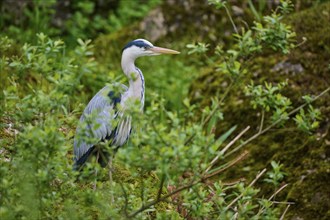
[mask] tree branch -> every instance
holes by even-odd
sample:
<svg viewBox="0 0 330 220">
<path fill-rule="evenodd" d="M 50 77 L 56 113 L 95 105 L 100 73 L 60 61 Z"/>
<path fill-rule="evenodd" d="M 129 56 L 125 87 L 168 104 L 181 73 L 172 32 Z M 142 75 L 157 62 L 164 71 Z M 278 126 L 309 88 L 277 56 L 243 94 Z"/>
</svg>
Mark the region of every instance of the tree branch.
<svg viewBox="0 0 330 220">
<path fill-rule="evenodd" d="M 256 177 L 248 186 L 249 187 L 253 186 L 256 182 L 266 171 L 266 169 L 263 169 Z M 235 202 L 237 202 L 243 195 L 243 193 L 242 193 L 232 201 L 226 208 L 227 211 Z"/>
<path fill-rule="evenodd" d="M 285 215 L 288 210 L 290 206 L 290 204 L 288 205 L 287 206 L 282 215 L 280 218 L 280 220 L 283 220 Z"/>
<path fill-rule="evenodd" d="M 204 179 L 207 179 L 216 175 L 222 172 L 231 167 L 237 163 L 242 160 L 248 155 L 248 151 L 244 151 L 242 154 L 237 157 L 232 161 L 229 164 L 229 165 L 214 172 L 210 174 L 205 176 Z"/>
<path fill-rule="evenodd" d="M 226 90 L 221 99 L 217 104 L 216 106 L 207 117 L 202 123 L 202 127 L 205 127 L 208 122 L 209 122 L 221 105 L 231 89 L 233 87 L 234 83 L 232 81 L 229 86 L 226 89 Z M 185 146 L 186 145 L 192 141 L 195 136 L 195 134 L 191 135 L 185 142 Z"/>
<path fill-rule="evenodd" d="M 274 204 L 275 202 L 270 200 L 274 199 L 273 198 L 286 187 L 289 185 L 287 184 L 284 185 L 277 190 L 276 189 L 275 193 L 272 194 L 268 200 L 272 202 L 270 203 Z M 265 209 L 265 207 L 262 208 L 258 211 L 257 216 L 259 216 Z"/>
<path fill-rule="evenodd" d="M 264 115 L 265 113 L 263 109 L 261 115 L 261 120 L 259 129 L 259 133 L 262 131 L 264 122 Z"/>
<path fill-rule="evenodd" d="M 157 199 L 159 199 L 161 197 L 162 191 L 164 184 L 165 180 L 165 176 L 163 173 L 161 180 L 159 189 L 157 195 Z"/>
<path fill-rule="evenodd" d="M 220 157 L 220 156 L 224 155 L 224 154 L 238 139 L 245 133 L 249 130 L 250 126 L 248 126 L 240 133 L 229 143 L 222 149 L 219 153 L 211 162 L 209 166 L 205 171 L 204 173 L 207 173 L 213 166 L 218 160 Z"/>
<path fill-rule="evenodd" d="M 225 4 L 224 7 L 228 16 L 233 27 L 235 32 L 236 32 L 237 35 L 238 33 L 238 31 L 236 26 L 234 22 L 228 9 Z"/>
<path fill-rule="evenodd" d="M 128 217 L 127 206 L 128 208 L 128 197 L 125 189 L 122 183 L 119 183 L 123 192 L 125 200 L 124 211 L 125 216 Z"/>
</svg>

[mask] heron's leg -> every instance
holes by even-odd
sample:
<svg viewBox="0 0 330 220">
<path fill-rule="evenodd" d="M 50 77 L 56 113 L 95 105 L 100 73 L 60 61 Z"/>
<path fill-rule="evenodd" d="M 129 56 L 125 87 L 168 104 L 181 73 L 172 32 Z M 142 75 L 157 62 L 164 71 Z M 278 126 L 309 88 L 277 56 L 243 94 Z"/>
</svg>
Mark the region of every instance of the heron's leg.
<svg viewBox="0 0 330 220">
<path fill-rule="evenodd" d="M 109 158 L 108 166 L 109 170 L 109 180 L 111 189 L 110 191 L 114 190 L 112 188 L 113 177 L 112 179 L 112 172 L 113 168 L 112 163 L 114 155 L 115 154 L 111 154 Z M 114 198 L 112 192 L 111 194 L 111 200 L 112 204 L 114 202 Z"/>
<path fill-rule="evenodd" d="M 95 179 L 93 189 L 96 190 L 97 180 L 97 175 L 98 173 L 96 168 L 95 173 Z M 100 153 L 100 152 L 97 148 L 96 157 L 96 163 L 99 159 L 99 157 L 100 155 L 99 156 Z"/>
</svg>

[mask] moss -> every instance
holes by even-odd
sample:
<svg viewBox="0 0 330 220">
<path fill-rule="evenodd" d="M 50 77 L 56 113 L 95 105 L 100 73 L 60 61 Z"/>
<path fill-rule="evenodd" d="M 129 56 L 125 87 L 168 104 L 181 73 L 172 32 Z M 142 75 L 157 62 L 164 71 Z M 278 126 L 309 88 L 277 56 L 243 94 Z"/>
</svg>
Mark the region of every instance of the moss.
<svg viewBox="0 0 330 220">
<path fill-rule="evenodd" d="M 295 129 L 292 121 L 288 123 L 286 127 L 277 127 L 254 141 L 246 147 L 250 152 L 248 159 L 225 174 L 222 178 L 229 179 L 236 179 L 243 176 L 252 180 L 258 171 L 269 166 L 270 161 L 274 160 L 283 163 L 288 174 L 285 180 L 290 185 L 276 199 L 296 202 L 290 208 L 286 215 L 286 219 L 329 219 L 330 201 L 330 189 L 328 185 L 330 181 L 330 166 L 329 162 L 330 154 L 329 147 L 330 107 L 330 94 L 328 93 L 314 104 L 320 107 L 323 117 L 323 121 L 315 136 L 311 137 Z M 228 96 L 222 109 L 225 119 L 217 129 L 218 136 L 234 125 L 238 125 L 237 133 L 248 125 L 252 126 L 250 130 L 244 137 L 248 137 L 257 132 L 260 121 L 260 114 L 249 106 L 249 102 L 242 92 L 242 86 L 251 80 L 258 84 L 265 82 L 272 82 L 289 81 L 289 85 L 284 92 L 296 106 L 302 103 L 301 95 L 310 94 L 318 94 L 330 85 L 329 77 L 330 73 L 328 66 L 330 58 L 330 28 L 329 24 L 330 18 L 330 3 L 326 3 L 295 13 L 285 20 L 293 27 L 297 34 L 298 42 L 302 42 L 304 37 L 308 40 L 295 49 L 288 55 L 267 52 L 246 63 L 249 72 L 244 82 L 239 83 Z M 216 66 L 205 70 L 191 87 L 190 95 L 194 101 L 208 106 L 211 101 L 208 97 L 212 97 L 218 94 L 223 94 L 229 82 L 223 74 L 215 71 Z M 261 192 L 263 195 L 272 194 L 273 187 L 264 187 Z"/>
</svg>

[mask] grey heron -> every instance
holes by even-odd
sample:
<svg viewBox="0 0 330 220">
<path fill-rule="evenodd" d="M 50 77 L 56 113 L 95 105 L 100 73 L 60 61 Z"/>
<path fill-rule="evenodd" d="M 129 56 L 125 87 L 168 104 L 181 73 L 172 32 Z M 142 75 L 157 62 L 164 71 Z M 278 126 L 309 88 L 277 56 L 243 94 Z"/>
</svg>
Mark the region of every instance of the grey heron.
<svg viewBox="0 0 330 220">
<path fill-rule="evenodd" d="M 137 39 L 130 42 L 124 47 L 122 51 L 121 66 L 124 73 L 128 78 L 129 82 L 129 88 L 122 84 L 117 92 L 108 86 L 106 86 L 97 93 L 90 101 L 84 110 L 80 118 L 80 122 L 77 127 L 74 142 L 74 169 L 77 170 L 83 166 L 91 155 L 98 155 L 102 149 L 96 147 L 100 142 L 109 141 L 111 146 L 112 147 L 117 148 L 125 144 L 129 137 L 131 132 L 131 117 L 125 113 L 125 108 L 129 108 L 128 104 L 129 100 L 138 101 L 142 111 L 144 106 L 145 90 L 144 77 L 140 69 L 135 66 L 135 61 L 138 57 L 165 54 L 179 54 L 179 52 L 174 50 L 158 47 L 144 39 Z M 103 158 L 97 158 L 97 161 L 103 166 L 107 165 Z M 115 118 L 119 121 L 116 125 L 112 125 Z M 120 105 L 120 112 L 118 109 L 118 104 Z"/>
</svg>

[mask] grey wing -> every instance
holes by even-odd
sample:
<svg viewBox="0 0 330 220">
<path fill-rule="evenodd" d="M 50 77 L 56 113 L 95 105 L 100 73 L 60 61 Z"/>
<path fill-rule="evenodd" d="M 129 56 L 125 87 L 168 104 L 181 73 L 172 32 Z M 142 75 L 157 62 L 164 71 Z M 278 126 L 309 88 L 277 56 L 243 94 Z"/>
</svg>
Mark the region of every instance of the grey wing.
<svg viewBox="0 0 330 220">
<path fill-rule="evenodd" d="M 114 119 L 118 113 L 115 107 L 117 103 L 120 103 L 121 97 L 123 95 L 116 95 L 107 85 L 97 93 L 91 100 L 85 109 L 80 119 L 80 121 L 77 127 L 74 142 L 74 158 L 75 162 L 87 154 L 92 149 L 94 145 L 108 137 L 110 137 L 113 129 L 112 123 Z M 122 90 L 127 90 L 127 86 L 121 85 Z M 81 162 L 84 163 L 84 161 Z"/>
</svg>

